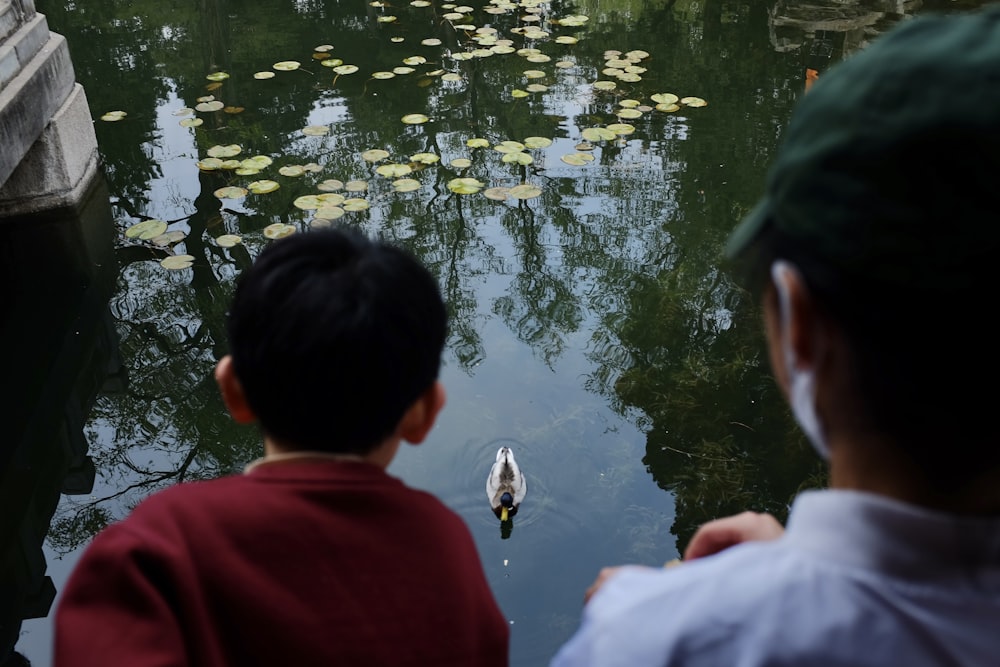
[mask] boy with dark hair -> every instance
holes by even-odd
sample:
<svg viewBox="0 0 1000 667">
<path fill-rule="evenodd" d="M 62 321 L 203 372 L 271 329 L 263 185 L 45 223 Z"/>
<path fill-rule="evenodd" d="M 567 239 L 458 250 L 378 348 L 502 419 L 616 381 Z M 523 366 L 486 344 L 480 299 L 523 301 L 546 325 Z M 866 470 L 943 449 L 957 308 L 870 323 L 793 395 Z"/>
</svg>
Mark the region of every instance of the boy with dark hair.
<svg viewBox="0 0 1000 667">
<path fill-rule="evenodd" d="M 429 494 L 409 488 L 385 472 L 403 441 L 416 445 L 425 439 L 446 399 L 437 375 L 446 335 L 446 312 L 435 278 L 404 250 L 343 229 L 306 232 L 273 242 L 239 278 L 228 321 L 231 355 L 219 360 L 215 375 L 230 415 L 240 423 L 259 422 L 266 456 L 250 464 L 242 475 L 176 485 L 145 500 L 127 518 L 101 532 L 85 552 L 65 588 L 56 616 L 55 665 L 393 665 L 507 666 L 509 629 L 492 595 L 470 534 L 462 519 Z"/>
<path fill-rule="evenodd" d="M 993 414 L 1000 396 L 994 381 L 1000 369 L 996 332 L 989 315 L 1000 287 L 995 262 L 1000 254 L 997 196 L 1000 167 L 1000 6 L 964 15 L 930 15 L 907 20 L 819 78 L 797 106 L 768 178 L 765 196 L 734 231 L 726 251 L 741 264 L 748 285 L 762 302 L 771 367 L 803 432 L 829 466 L 830 489 L 801 492 L 792 504 L 786 530 L 772 516 L 748 512 L 704 524 L 686 548 L 684 564 L 669 568 L 606 568 L 589 591 L 582 626 L 556 657 L 552 667 L 680 665 L 915 667 L 1000 665 L 1000 442 Z"/>
</svg>

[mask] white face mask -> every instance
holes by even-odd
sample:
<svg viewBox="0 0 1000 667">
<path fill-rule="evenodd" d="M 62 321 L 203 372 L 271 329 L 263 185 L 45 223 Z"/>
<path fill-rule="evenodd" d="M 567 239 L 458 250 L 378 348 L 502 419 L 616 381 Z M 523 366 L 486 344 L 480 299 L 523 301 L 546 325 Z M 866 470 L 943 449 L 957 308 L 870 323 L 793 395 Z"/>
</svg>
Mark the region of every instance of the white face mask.
<svg viewBox="0 0 1000 667">
<path fill-rule="evenodd" d="M 787 281 L 791 275 L 798 273 L 797 267 L 784 260 L 776 260 L 771 266 L 771 276 L 776 289 L 779 301 L 781 322 L 780 343 L 789 380 L 789 400 L 791 409 L 797 422 L 819 455 L 827 461 L 830 456 L 829 447 L 823 435 L 823 431 L 815 407 L 815 375 L 812 369 L 799 369 L 796 354 L 791 344 L 791 302 Z"/>
</svg>

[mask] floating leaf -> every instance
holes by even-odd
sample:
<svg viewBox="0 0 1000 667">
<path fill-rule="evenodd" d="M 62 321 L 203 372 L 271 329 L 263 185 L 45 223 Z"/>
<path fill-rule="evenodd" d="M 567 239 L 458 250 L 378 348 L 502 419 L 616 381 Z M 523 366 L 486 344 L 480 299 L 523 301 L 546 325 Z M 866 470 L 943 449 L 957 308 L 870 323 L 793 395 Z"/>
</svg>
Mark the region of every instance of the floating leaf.
<svg viewBox="0 0 1000 667">
<path fill-rule="evenodd" d="M 402 59 L 402 62 L 406 65 L 418 65 L 423 64 L 427 62 L 426 58 L 422 56 L 413 56 Z"/>
<path fill-rule="evenodd" d="M 207 75 L 206 79 L 216 82 L 220 82 L 224 80 L 229 78 L 230 75 L 227 73 L 222 71 L 218 71 Z"/>
<path fill-rule="evenodd" d="M 509 188 L 503 187 L 493 187 L 483 191 L 484 196 L 491 200 L 500 201 L 504 201 L 508 196 Z"/>
<path fill-rule="evenodd" d="M 346 211 L 359 211 L 369 209 L 369 203 L 366 199 L 360 198 L 352 198 L 350 199 L 346 199 L 343 203 L 343 209 Z"/>
<path fill-rule="evenodd" d="M 223 112 L 229 114 L 238 114 L 244 112 L 245 108 L 241 106 L 226 106 L 223 108 Z"/>
<path fill-rule="evenodd" d="M 329 134 L 330 128 L 325 125 L 311 125 L 304 127 L 301 131 L 303 135 L 310 136 L 324 136 Z"/>
<path fill-rule="evenodd" d="M 266 194 L 279 189 L 280 185 L 276 182 L 272 180 L 259 180 L 250 183 L 247 187 L 250 192 L 256 194 Z"/>
<path fill-rule="evenodd" d="M 658 93 L 650 96 L 650 99 L 659 104 L 667 104 L 667 105 L 675 103 L 679 101 L 679 97 L 672 93 Z"/>
<path fill-rule="evenodd" d="M 680 103 L 690 107 L 702 107 L 707 106 L 707 102 L 703 99 L 698 97 L 693 97 L 689 96 L 680 99 Z"/>
<path fill-rule="evenodd" d="M 212 171 L 220 169 L 223 167 L 223 162 L 220 158 L 210 157 L 199 161 L 196 164 L 198 168 L 204 171 Z"/>
<path fill-rule="evenodd" d="M 186 237 L 186 232 L 179 230 L 172 230 L 154 237 L 150 240 L 154 245 L 161 246 L 166 246 L 177 243 Z"/>
<path fill-rule="evenodd" d="M 664 112 L 674 112 L 680 109 L 680 105 L 676 103 L 671 103 L 669 104 L 665 103 L 661 103 L 656 105 L 655 109 Z"/>
<path fill-rule="evenodd" d="M 567 69 L 571 68 L 575 66 L 575 62 L 569 61 L 564 60 L 562 61 L 557 61 L 554 66 L 561 69 Z"/>
<path fill-rule="evenodd" d="M 273 78 L 277 75 L 271 71 L 258 71 L 252 76 L 256 79 L 261 80 Z"/>
<path fill-rule="evenodd" d="M 571 154 L 565 155 L 560 158 L 565 163 L 576 166 L 581 166 L 587 163 L 594 161 L 594 155 L 587 153 L 575 153 Z"/>
<path fill-rule="evenodd" d="M 570 45 L 576 44 L 579 40 L 575 37 L 562 35 L 564 36 L 558 36 L 555 40 L 556 43 Z"/>
<path fill-rule="evenodd" d="M 528 84 L 526 87 L 527 92 L 533 93 L 544 92 L 549 89 L 547 86 L 540 84 Z"/>
<path fill-rule="evenodd" d="M 625 135 L 631 134 L 635 131 L 635 127 L 632 125 L 624 123 L 620 123 L 616 124 L 612 124 L 608 125 L 606 129 L 611 131 L 620 136 Z"/>
<path fill-rule="evenodd" d="M 317 195 L 304 195 L 296 198 L 293 202 L 294 206 L 302 210 L 313 210 L 321 208 L 321 202 Z"/>
<path fill-rule="evenodd" d="M 327 220 L 333 220 L 338 219 L 345 214 L 345 209 L 338 206 L 325 206 L 315 211 L 314 215 L 314 219 Z"/>
<path fill-rule="evenodd" d="M 539 149 L 548 147 L 553 143 L 551 139 L 544 137 L 532 136 L 526 138 L 524 141 L 524 146 L 529 149 Z"/>
<path fill-rule="evenodd" d="M 189 254 L 181 254 L 167 257 L 160 261 L 160 266 L 169 270 L 178 270 L 188 268 L 192 265 L 195 258 Z"/>
<path fill-rule="evenodd" d="M 217 245 L 225 248 L 232 247 L 241 243 L 243 239 L 239 236 L 234 234 L 225 234 L 216 238 Z"/>
<path fill-rule="evenodd" d="M 409 114 L 402 117 L 401 121 L 405 124 L 420 124 L 428 122 L 429 118 L 423 114 L 416 113 L 414 114 Z"/>
<path fill-rule="evenodd" d="M 640 117 L 643 115 L 642 112 L 637 109 L 631 108 L 625 108 L 617 111 L 616 115 L 620 118 L 631 119 L 635 119 Z"/>
<path fill-rule="evenodd" d="M 172 112 L 172 115 L 177 116 L 190 116 L 194 114 L 195 110 L 189 107 L 183 107 L 179 109 Z"/>
<path fill-rule="evenodd" d="M 531 54 L 525 58 L 528 62 L 537 63 L 543 63 L 551 61 L 551 57 L 547 55 L 543 54 Z"/>
<path fill-rule="evenodd" d="M 454 82 L 463 80 L 461 74 L 455 73 L 447 73 L 442 76 L 442 80 Z"/>
<path fill-rule="evenodd" d="M 459 169 L 469 168 L 472 164 L 472 160 L 465 158 L 457 158 L 450 161 L 449 165 L 454 168 Z"/>
<path fill-rule="evenodd" d="M 612 140 L 617 136 L 614 132 L 605 128 L 599 127 L 591 127 L 583 130 L 581 134 L 584 139 L 591 142 Z"/>
<path fill-rule="evenodd" d="M 418 190 L 421 186 L 420 182 L 414 179 L 406 178 L 400 179 L 393 182 L 393 188 L 398 192 L 408 192 Z"/>
<path fill-rule="evenodd" d="M 329 44 L 325 44 L 314 47 L 314 52 L 328 52 L 334 49 L 334 46 Z"/>
<path fill-rule="evenodd" d="M 440 46 L 443 42 L 437 38 L 426 38 L 421 41 L 421 44 L 427 46 Z"/>
<path fill-rule="evenodd" d="M 304 167 L 300 165 L 286 165 L 279 168 L 279 174 L 289 177 L 298 177 L 304 175 L 305 171 Z"/>
<path fill-rule="evenodd" d="M 209 148 L 207 151 L 208 156 L 219 158 L 232 157 L 239 154 L 243 149 L 237 144 L 231 144 L 229 145 L 216 145 Z"/>
<path fill-rule="evenodd" d="M 168 224 L 164 221 L 156 219 L 149 219 L 132 225 L 124 231 L 126 238 L 137 238 L 141 240 L 149 240 L 165 232 Z"/>
<path fill-rule="evenodd" d="M 327 179 L 316 185 L 318 189 L 325 192 L 332 192 L 338 190 L 343 189 L 344 185 L 342 181 L 335 179 Z"/>
<path fill-rule="evenodd" d="M 179 125 L 185 127 L 196 127 L 202 125 L 204 121 L 200 118 L 185 118 L 179 121 Z"/>
<path fill-rule="evenodd" d="M 509 140 L 507 141 L 503 141 L 494 146 L 494 150 L 503 153 L 511 153 L 523 151 L 526 147 L 524 143 Z"/>
<path fill-rule="evenodd" d="M 588 142 L 584 141 L 577 144 L 573 147 L 578 151 L 591 151 L 595 149 L 594 145 Z"/>
<path fill-rule="evenodd" d="M 296 229 L 293 225 L 285 223 L 274 223 L 267 226 L 263 229 L 264 236 L 269 239 L 280 239 L 296 232 Z"/>
<path fill-rule="evenodd" d="M 483 138 L 471 138 L 466 141 L 466 146 L 473 148 L 484 148 L 489 147 L 490 144 L 489 141 Z"/>
<path fill-rule="evenodd" d="M 437 154 L 426 152 L 420 152 L 409 157 L 412 162 L 423 164 L 433 164 L 438 162 L 440 158 Z"/>
<path fill-rule="evenodd" d="M 388 158 L 390 154 L 388 151 L 381 149 L 370 149 L 361 153 L 361 157 L 368 162 L 376 162 Z"/>
<path fill-rule="evenodd" d="M 613 90 L 617 88 L 617 84 L 615 82 L 604 80 L 600 80 L 593 83 L 593 88 L 604 91 L 609 91 Z"/>
<path fill-rule="evenodd" d="M 392 71 L 398 75 L 404 75 L 413 73 L 416 70 L 412 67 L 404 66 L 397 66 Z"/>
<path fill-rule="evenodd" d="M 270 157 L 262 155 L 257 155 L 246 159 L 241 162 L 242 167 L 256 169 L 262 169 L 272 164 L 274 162 Z"/>
<path fill-rule="evenodd" d="M 340 75 L 347 75 L 355 73 L 359 70 L 358 66 L 351 64 L 344 64 L 333 67 L 333 71 Z"/>
<path fill-rule="evenodd" d="M 336 58 L 331 58 L 321 62 L 322 66 L 331 68 L 335 68 L 344 64 L 342 59 Z"/>
<path fill-rule="evenodd" d="M 396 163 L 392 163 L 379 166 L 375 171 L 382 176 L 389 178 L 394 178 L 404 176 L 412 172 L 412 168 L 408 165 Z"/>
<path fill-rule="evenodd" d="M 341 205 L 346 199 L 344 196 L 338 193 L 332 193 L 329 192 L 315 196 L 316 198 L 321 204 L 319 208 L 323 208 Z"/>
<path fill-rule="evenodd" d="M 224 103 L 217 100 L 212 100 L 214 101 L 203 102 L 196 105 L 195 110 L 202 112 L 212 112 L 220 110 L 224 107 Z"/>
<path fill-rule="evenodd" d="M 277 62 L 272 65 L 273 69 L 280 71 L 292 71 L 298 69 L 300 66 L 300 62 L 292 60 L 284 61 Z"/>
<path fill-rule="evenodd" d="M 510 197 L 518 199 L 529 199 L 539 196 L 542 192 L 541 188 L 536 185 L 526 183 L 510 188 L 508 194 Z"/>
<path fill-rule="evenodd" d="M 505 163 L 514 163 L 522 165 L 526 165 L 530 164 L 534 161 L 532 156 L 530 154 L 522 152 L 511 152 L 503 155 L 501 161 Z"/>
<path fill-rule="evenodd" d="M 515 89 L 511 91 L 512 98 L 524 98 L 529 96 L 529 92 L 519 89 Z"/>
<path fill-rule="evenodd" d="M 111 111 L 106 113 L 101 116 L 101 120 L 109 122 L 115 122 L 119 121 L 123 119 L 127 116 L 127 112 L 119 110 Z"/>
<path fill-rule="evenodd" d="M 529 79 L 540 78 L 544 78 L 546 75 L 544 71 L 538 70 L 527 70 L 523 72 L 525 77 Z"/>
<path fill-rule="evenodd" d="M 626 72 L 622 72 L 616 76 L 620 81 L 632 83 L 641 81 L 642 77 L 637 74 L 633 73 Z"/>
<path fill-rule="evenodd" d="M 397 21 L 397 17 L 392 15 L 382 16 L 376 18 L 377 22 L 382 23 L 389 23 Z"/>
<path fill-rule="evenodd" d="M 620 107 L 627 108 L 634 108 L 638 107 L 641 103 L 640 101 L 633 99 L 624 99 L 618 102 Z"/>
<path fill-rule="evenodd" d="M 344 189 L 349 192 L 362 192 L 368 190 L 368 185 L 367 181 L 357 180 L 353 180 L 346 183 L 345 182 Z"/>
<path fill-rule="evenodd" d="M 474 178 L 457 178 L 449 181 L 447 185 L 448 189 L 458 194 L 474 194 L 482 190 L 485 184 Z"/>
<path fill-rule="evenodd" d="M 209 102 L 215 100 L 215 96 L 213 95 L 206 95 L 208 96 L 203 96 L 196 98 L 196 101 L 200 103 Z"/>
<path fill-rule="evenodd" d="M 385 80 L 393 78 L 396 76 L 394 72 L 386 71 L 378 71 L 371 74 L 373 79 L 381 80 Z"/>
<path fill-rule="evenodd" d="M 248 190 L 244 188 L 236 186 L 227 186 L 215 190 L 213 194 L 220 199 L 239 199 L 244 197 L 248 194 Z"/>
</svg>

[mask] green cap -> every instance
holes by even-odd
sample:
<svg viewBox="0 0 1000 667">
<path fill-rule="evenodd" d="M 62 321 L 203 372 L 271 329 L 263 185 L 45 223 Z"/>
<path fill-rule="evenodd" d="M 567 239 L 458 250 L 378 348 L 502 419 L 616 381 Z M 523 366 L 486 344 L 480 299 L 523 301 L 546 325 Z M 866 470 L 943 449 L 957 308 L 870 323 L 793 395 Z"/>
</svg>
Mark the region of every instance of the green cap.
<svg viewBox="0 0 1000 667">
<path fill-rule="evenodd" d="M 861 51 L 823 73 L 798 103 L 768 176 L 764 196 L 732 232 L 725 251 L 729 258 L 739 258 L 769 226 L 783 237 L 784 247 L 801 247 L 817 272 L 890 288 L 905 287 L 951 290 L 975 283 L 997 262 L 1000 236 L 1000 5 L 973 12 L 924 15 L 902 21 Z"/>
</svg>

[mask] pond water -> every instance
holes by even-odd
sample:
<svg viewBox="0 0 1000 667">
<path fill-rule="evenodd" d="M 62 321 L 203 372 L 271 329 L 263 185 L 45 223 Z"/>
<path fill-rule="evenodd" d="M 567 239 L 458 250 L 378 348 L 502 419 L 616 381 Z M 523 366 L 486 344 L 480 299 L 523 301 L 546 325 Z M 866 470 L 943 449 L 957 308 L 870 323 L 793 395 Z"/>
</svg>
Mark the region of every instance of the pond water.
<svg viewBox="0 0 1000 667">
<path fill-rule="evenodd" d="M 104 175 L 87 213 L 39 241 L 21 261 L 33 287 L 17 314 L 21 348 L 59 350 L 88 381 L 55 393 L 41 379 L 25 382 L 23 410 L 67 419 L 58 437 L 76 444 L 71 478 L 54 483 L 67 494 L 41 515 L 52 518 L 41 548 L 56 595 L 92 534 L 150 494 L 177 482 L 234 473 L 261 453 L 258 433 L 228 420 L 210 373 L 226 350 L 222 321 L 235 278 L 281 226 L 348 225 L 401 242 L 419 255 L 439 279 L 453 317 L 442 375 L 450 400 L 427 442 L 402 451 L 389 470 L 411 485 L 432 491 L 463 516 L 474 534 L 490 582 L 512 629 L 511 665 L 543 667 L 578 625 L 583 591 L 603 565 L 631 562 L 658 565 L 672 559 L 704 520 L 749 508 L 783 514 L 798 489 L 823 484 L 823 470 L 792 422 L 769 376 L 757 314 L 719 264 L 725 235 L 754 202 L 790 110 L 810 79 L 906 15 L 963 3 L 637 0 L 453 4 L 430 2 L 343 3 L 321 0 L 206 0 L 188 5 L 138 0 L 84 3 L 37 0 L 53 31 L 65 35 L 96 123 Z M 485 480 L 496 449 L 509 444 L 527 477 L 529 492 L 510 530 L 503 532 L 485 497 Z M 21 625 L 15 647 L 38 666 L 51 661 L 51 617 L 43 609 Z M 126 234 L 132 224 L 162 219 L 173 238 L 144 239 Z M 476 179 L 483 188 L 532 188 L 456 193 L 458 178 Z M 264 181 L 278 184 L 271 192 L 217 191 Z M 190 254 L 188 268 L 167 269 L 162 259 Z M 30 272 L 47 261 L 80 270 Z M 22 377 L 49 375 L 25 362 Z M 351 192 L 329 181 L 364 182 Z M 320 206 L 314 195 L 340 193 Z"/>
</svg>

